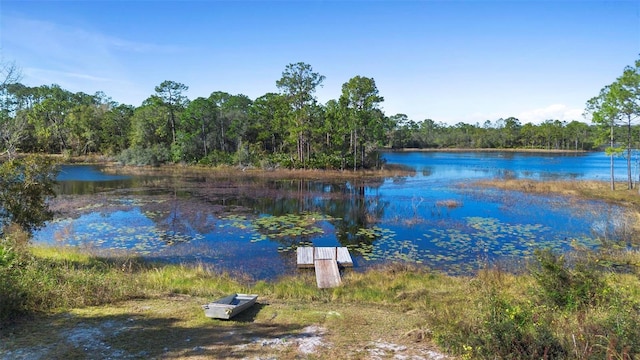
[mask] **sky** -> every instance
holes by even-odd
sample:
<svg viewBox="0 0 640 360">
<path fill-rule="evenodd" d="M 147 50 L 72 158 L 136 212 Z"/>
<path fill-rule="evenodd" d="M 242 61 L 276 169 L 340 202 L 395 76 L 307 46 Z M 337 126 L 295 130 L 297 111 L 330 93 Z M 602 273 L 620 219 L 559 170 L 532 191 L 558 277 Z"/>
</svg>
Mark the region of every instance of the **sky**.
<svg viewBox="0 0 640 360">
<path fill-rule="evenodd" d="M 65 1 L 0 0 L 0 61 L 15 63 L 22 71 L 22 83 L 29 86 L 58 84 L 66 90 L 91 94 L 100 90 L 117 102 L 137 106 L 154 93 L 154 88 L 166 79 L 188 85 L 187 97 L 208 97 L 214 90 L 246 95 L 252 99 L 277 90 L 276 83 L 288 64 L 304 62 L 326 78 L 315 94 L 320 103 L 339 98 L 342 85 L 356 75 L 373 78 L 384 101 L 381 106 L 386 115 L 405 114 L 413 121 L 428 119 L 448 124 L 478 124 L 512 116 L 524 123 L 539 123 L 548 119 L 590 121 L 582 116 L 586 102 L 622 74 L 624 68 L 640 58 L 640 1 L 549 0 L 527 1 L 428 1 L 337 1 L 213 1 L 163 1 L 87 0 Z"/>
</svg>

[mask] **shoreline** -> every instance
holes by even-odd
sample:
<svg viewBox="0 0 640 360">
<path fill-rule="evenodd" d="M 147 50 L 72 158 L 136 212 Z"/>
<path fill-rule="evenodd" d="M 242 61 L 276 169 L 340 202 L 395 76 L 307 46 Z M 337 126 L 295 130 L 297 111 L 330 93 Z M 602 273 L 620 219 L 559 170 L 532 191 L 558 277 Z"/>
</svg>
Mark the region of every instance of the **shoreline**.
<svg viewBox="0 0 640 360">
<path fill-rule="evenodd" d="M 599 150 L 573 150 L 551 149 L 518 148 L 404 148 L 400 149 L 383 149 L 380 151 L 391 152 L 510 152 L 515 153 L 519 152 L 526 153 L 566 153 L 570 154 L 583 153 L 596 152 Z"/>
</svg>

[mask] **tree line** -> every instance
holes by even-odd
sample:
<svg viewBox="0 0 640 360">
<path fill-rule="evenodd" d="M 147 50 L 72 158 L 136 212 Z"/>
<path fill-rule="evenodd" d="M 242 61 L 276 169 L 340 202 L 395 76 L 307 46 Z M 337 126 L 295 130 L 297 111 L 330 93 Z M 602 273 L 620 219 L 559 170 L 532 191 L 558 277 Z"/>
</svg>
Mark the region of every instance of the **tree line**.
<svg viewBox="0 0 640 360">
<path fill-rule="evenodd" d="M 356 76 L 343 83 L 340 96 L 321 105 L 315 96 L 316 89 L 321 86 L 325 78 L 308 64 L 300 62 L 287 65 L 276 85 L 278 92 L 270 92 L 252 100 L 244 94 L 231 94 L 219 91 L 191 100 L 187 96 L 188 86 L 174 81 L 163 81 L 139 107 L 117 103 L 101 92 L 91 95 L 82 92 L 74 93 L 55 85 L 25 86 L 19 82 L 14 67 L 4 66 L 1 86 L 2 108 L 0 115 L 1 149 L 12 158 L 18 152 L 67 154 L 71 155 L 102 154 L 113 156 L 127 164 L 158 164 L 168 162 L 180 162 L 214 165 L 227 164 L 269 167 L 344 169 L 372 168 L 381 165 L 379 149 L 418 148 L 469 148 L 590 150 L 603 144 L 601 123 L 588 124 L 576 120 L 569 122 L 550 119 L 540 124 L 522 123 L 514 117 L 473 124 L 461 123 L 450 125 L 429 119 L 415 121 L 402 114 L 386 116 L 381 108 L 384 98 L 380 95 L 373 78 Z M 615 133 L 622 131 L 617 125 L 612 127 Z"/>
</svg>

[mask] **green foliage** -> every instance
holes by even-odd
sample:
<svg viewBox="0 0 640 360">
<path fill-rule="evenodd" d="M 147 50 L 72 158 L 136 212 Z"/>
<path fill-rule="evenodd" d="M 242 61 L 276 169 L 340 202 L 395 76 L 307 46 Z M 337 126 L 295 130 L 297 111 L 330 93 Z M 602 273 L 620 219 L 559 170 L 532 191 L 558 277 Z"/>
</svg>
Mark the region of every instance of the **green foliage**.
<svg viewBox="0 0 640 360">
<path fill-rule="evenodd" d="M 553 334 L 550 329 L 550 320 L 547 314 L 542 312 L 526 303 L 519 303 L 506 297 L 492 290 L 488 296 L 485 323 L 486 337 L 482 345 L 477 347 L 478 351 L 483 357 L 496 356 L 503 359 L 519 359 L 562 358 L 566 357 L 566 351 L 562 346 L 560 342 Z"/>
<path fill-rule="evenodd" d="M 354 163 L 352 168 L 356 169 L 359 167 L 371 167 L 370 163 L 365 163 L 369 158 L 371 153 L 376 151 L 378 146 L 372 146 L 372 144 L 376 144 L 383 141 L 389 123 L 379 109 L 379 105 L 384 99 L 378 92 L 374 79 L 360 76 L 357 76 L 342 85 L 342 92 L 339 101 L 344 117 L 347 122 L 352 145 L 348 151 L 353 154 Z"/>
<path fill-rule="evenodd" d="M 200 162 L 200 164 L 207 165 L 215 166 L 224 165 L 233 165 L 233 154 L 231 153 L 220 150 L 213 150 L 204 158 Z"/>
<path fill-rule="evenodd" d="M 294 143 L 296 147 L 295 157 L 302 167 L 307 167 L 307 162 L 311 156 L 311 148 L 306 145 L 310 142 L 309 136 L 315 127 L 315 123 L 318 119 L 315 112 L 315 98 L 314 94 L 317 87 L 321 85 L 325 78 L 323 75 L 313 71 L 311 65 L 301 62 L 287 65 L 281 77 L 276 84 L 286 98 L 290 108 L 285 117 L 288 123 L 285 130 L 288 135 L 289 142 Z"/>
<path fill-rule="evenodd" d="M 144 166 L 148 165 L 155 166 L 168 162 L 171 158 L 171 151 L 162 145 L 155 145 L 149 148 L 137 147 L 132 147 L 124 150 L 117 156 L 117 160 L 121 163 L 127 165 Z"/>
<path fill-rule="evenodd" d="M 180 116 L 180 112 L 185 108 L 188 101 L 187 97 L 181 93 L 188 91 L 188 86 L 172 81 L 165 80 L 160 85 L 155 87 L 156 95 L 161 105 L 168 110 L 168 130 L 171 135 L 171 144 L 175 143 L 177 139 L 178 125 L 178 120 Z M 161 119 L 165 119 L 163 115 Z"/>
<path fill-rule="evenodd" d="M 25 312 L 25 293 L 27 289 L 23 288 L 18 280 L 22 276 L 21 267 L 28 258 L 26 255 L 27 244 L 29 239 L 29 235 L 15 223 L 7 227 L 0 238 L 0 330 L 4 321 Z M 35 286 L 32 290 L 39 289 Z"/>
<path fill-rule="evenodd" d="M 2 329 L 2 325 L 7 323 L 7 320 L 20 316 L 26 311 L 24 304 L 24 290 L 16 282 L 15 270 L 9 267 L 4 267 L 0 266 L 0 329 Z"/>
<path fill-rule="evenodd" d="M 17 224 L 27 231 L 30 232 L 44 225 L 46 221 L 52 219 L 53 215 L 47 204 L 48 198 L 56 196 L 53 188 L 58 171 L 55 162 L 50 158 L 39 156 L 28 156 L 7 161 L 0 165 L 0 225 L 5 227 L 13 223 Z"/>
<path fill-rule="evenodd" d="M 100 131 L 99 129 L 100 140 L 98 144 L 100 152 L 109 155 L 119 154 L 120 152 L 129 147 L 129 135 L 131 131 L 131 118 L 133 117 L 134 107 L 129 105 L 120 105 L 112 104 L 110 110 L 106 112 L 100 124 Z"/>
<path fill-rule="evenodd" d="M 558 359 L 567 357 L 568 350 L 563 347 L 561 340 L 554 335 L 552 329 L 552 317 L 545 308 L 538 308 L 529 303 L 516 300 L 507 295 L 493 284 L 486 284 L 487 288 L 480 291 L 482 298 L 478 305 L 481 317 L 476 322 L 461 320 L 457 322 L 442 323 L 438 324 L 434 334 L 436 342 L 465 358 L 524 359 Z"/>
<path fill-rule="evenodd" d="M 314 168 L 321 169 L 325 169 L 336 170 L 345 168 L 345 158 L 338 153 L 317 153 L 309 162 L 309 167 Z"/>
<path fill-rule="evenodd" d="M 612 83 L 606 86 L 601 89 L 599 95 L 592 98 L 586 103 L 586 114 L 590 115 L 592 122 L 596 124 L 603 129 L 608 129 L 610 146 L 607 150 L 607 154 L 612 156 L 615 145 L 621 143 L 625 145 L 627 156 L 627 179 L 628 189 L 633 188 L 632 169 L 630 157 L 634 146 L 633 133 L 633 126 L 635 122 L 640 116 L 640 59 L 634 65 L 625 67 L 623 74 Z M 624 135 L 621 137 L 615 129 L 622 126 L 626 130 Z M 611 167 L 611 188 L 614 189 L 613 161 Z M 604 134 L 603 130 L 600 134 Z"/>
<path fill-rule="evenodd" d="M 598 324 L 606 335 L 601 338 L 595 340 L 611 354 L 627 354 L 631 351 L 638 353 L 640 352 L 640 317 L 640 307 L 637 299 L 625 299 L 621 293 L 611 294 L 610 309 L 606 315 Z"/>
<path fill-rule="evenodd" d="M 435 303 L 427 321 L 433 328 L 433 338 L 438 344 L 463 358 L 540 359 L 631 359 L 640 355 L 640 301 L 637 296 L 640 290 L 640 282 L 636 275 L 616 274 L 598 267 L 599 254 L 591 252 L 572 254 L 581 259 L 570 267 L 565 262 L 564 257 L 555 255 L 549 251 L 536 251 L 537 264 L 530 273 L 514 276 L 498 270 L 484 270 L 470 280 L 467 286 L 451 292 L 459 295 L 459 301 L 453 301 L 452 296 Z M 426 287 L 436 287 L 437 283 L 431 282 Z M 433 289 L 432 296 L 441 291 Z"/>
<path fill-rule="evenodd" d="M 290 169 L 295 167 L 295 162 L 291 156 L 284 153 L 275 153 L 267 156 L 264 162 L 263 168 L 274 168 L 278 166 Z"/>
<path fill-rule="evenodd" d="M 12 248 L 11 247 L 4 244 L 0 244 L 0 268 L 6 267 L 4 268 L 6 268 L 11 266 L 15 258 L 15 254 Z"/>
<path fill-rule="evenodd" d="M 605 155 L 610 156 L 619 156 L 623 154 L 625 149 L 618 147 L 607 147 L 605 150 Z"/>
<path fill-rule="evenodd" d="M 596 270 L 594 264 L 587 262 L 577 262 L 573 268 L 568 267 L 566 263 L 563 255 L 556 255 L 549 250 L 536 250 L 535 255 L 538 267 L 532 272 L 541 290 L 540 295 L 544 301 L 560 308 L 572 309 L 580 309 L 597 303 L 601 295 L 605 292 L 606 288 L 600 274 Z"/>
</svg>

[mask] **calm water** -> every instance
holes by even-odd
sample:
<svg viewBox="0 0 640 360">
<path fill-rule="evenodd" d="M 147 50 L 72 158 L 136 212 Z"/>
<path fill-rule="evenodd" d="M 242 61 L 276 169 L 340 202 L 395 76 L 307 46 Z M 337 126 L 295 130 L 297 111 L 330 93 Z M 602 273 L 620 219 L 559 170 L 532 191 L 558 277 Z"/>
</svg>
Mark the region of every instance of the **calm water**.
<svg viewBox="0 0 640 360">
<path fill-rule="evenodd" d="M 626 241 L 631 236 L 621 208 L 594 201 L 582 201 L 556 196 L 547 197 L 465 186 L 475 180 L 490 178 L 585 179 L 609 180 L 609 159 L 601 153 L 571 154 L 406 152 L 384 154 L 388 162 L 403 164 L 415 168 L 415 174 L 366 182 L 263 178 L 252 176 L 230 178 L 194 176 L 166 177 L 108 175 L 91 166 L 64 166 L 60 176 L 59 196 L 53 204 L 59 215 L 34 235 L 37 242 L 90 248 L 96 251 L 120 250 L 137 252 L 151 259 L 186 263 L 203 262 L 227 271 L 239 271 L 257 279 L 269 279 L 295 272 L 295 247 L 301 244 L 320 246 L 348 246 L 358 271 L 382 262 L 401 261 L 420 263 L 451 273 L 466 273 L 493 261 L 516 261 L 530 256 L 534 249 L 542 247 L 564 250 L 574 243 L 597 247 L 600 238 Z M 618 160 L 616 177 L 626 177 L 623 160 Z"/>
</svg>

